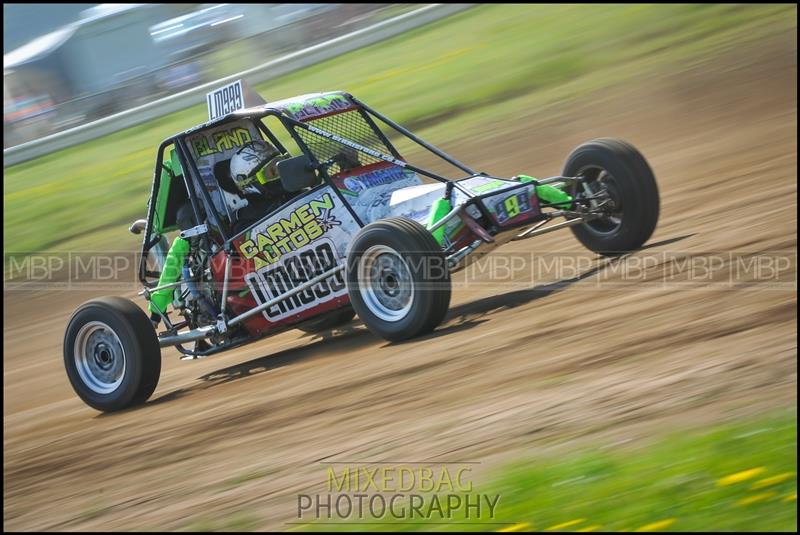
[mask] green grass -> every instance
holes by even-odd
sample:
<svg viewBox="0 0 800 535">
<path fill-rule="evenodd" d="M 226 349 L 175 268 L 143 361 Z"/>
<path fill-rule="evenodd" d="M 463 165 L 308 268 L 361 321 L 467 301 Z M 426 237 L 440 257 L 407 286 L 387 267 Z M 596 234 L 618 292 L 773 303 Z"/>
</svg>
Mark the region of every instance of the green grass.
<svg viewBox="0 0 800 535">
<path fill-rule="evenodd" d="M 472 522 L 458 525 L 368 525 L 309 525 L 305 528 L 379 529 L 496 530 L 513 526 L 520 531 L 563 531 L 587 529 L 610 531 L 660 530 L 691 531 L 796 531 L 796 459 L 797 445 L 796 412 L 716 427 L 709 431 L 667 436 L 651 440 L 644 444 L 599 448 L 584 447 L 580 452 L 522 461 L 504 468 L 493 481 L 485 485 L 475 480 L 473 492 L 500 496 L 495 518 L 468 519 L 454 514 L 454 522 Z M 572 524 L 558 529 L 553 528 L 566 523 Z M 487 523 L 508 522 L 501 525 Z"/>
<path fill-rule="evenodd" d="M 485 5 L 259 86 L 257 90 L 270 101 L 297 94 L 336 89 L 347 90 L 436 143 L 451 141 L 479 132 L 509 127 L 504 121 L 519 120 L 535 110 L 667 69 L 671 72 L 694 63 L 709 61 L 722 49 L 754 42 L 767 35 L 796 27 L 796 6 L 780 5 Z M 206 119 L 204 104 L 6 169 L 4 183 L 4 234 L 6 251 L 85 250 L 111 246 L 122 249 L 134 248 L 139 241 L 125 232 L 125 224 L 144 215 L 156 149 L 161 140 Z"/>
<path fill-rule="evenodd" d="M 271 475 L 276 471 L 273 469 L 261 469 L 259 470 L 249 471 L 226 480 L 221 483 L 221 489 L 228 490 L 237 487 L 245 483 L 258 479 L 264 478 Z"/>
</svg>

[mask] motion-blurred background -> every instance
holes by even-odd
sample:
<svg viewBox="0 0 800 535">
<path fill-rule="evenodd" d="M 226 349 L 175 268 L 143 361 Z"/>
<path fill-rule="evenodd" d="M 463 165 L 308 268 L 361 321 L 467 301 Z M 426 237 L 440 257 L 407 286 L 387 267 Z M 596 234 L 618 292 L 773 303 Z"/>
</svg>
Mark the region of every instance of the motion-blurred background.
<svg viewBox="0 0 800 535">
<path fill-rule="evenodd" d="M 139 105 L 154 99 L 241 71 L 283 54 L 301 49 L 366 26 L 414 8 L 403 4 L 188 4 L 4 4 L 4 148 L 25 142 Z"/>
<path fill-rule="evenodd" d="M 75 397 L 62 368 L 63 332 L 72 310 L 88 299 L 116 292 L 141 304 L 132 268 L 124 273 L 124 290 L 101 287 L 88 271 L 71 286 L 47 279 L 47 268 L 23 260 L 61 254 L 136 251 L 142 244 L 126 227 L 146 213 L 157 146 L 163 139 L 207 120 L 204 92 L 137 124 L 58 149 L 53 139 L 99 131 L 96 121 L 218 79 L 423 8 L 404 4 L 4 5 L 4 506 L 4 528 L 20 530 L 188 530 L 297 529 L 297 494 L 323 492 L 326 461 L 474 462 L 475 489 L 502 495 L 495 524 L 390 524 L 387 529 L 636 530 L 796 530 L 797 269 L 797 6 L 772 4 L 624 5 L 475 5 L 267 80 L 244 76 L 267 101 L 325 90 L 346 90 L 471 166 L 498 176 L 560 174 L 566 155 L 580 143 L 601 136 L 622 137 L 640 149 L 654 170 L 662 198 L 658 228 L 645 248 L 615 261 L 588 254 L 567 230 L 499 247 L 491 257 L 518 270 L 455 273 L 450 311 L 436 333 L 400 344 L 386 344 L 357 321 L 343 330 L 314 337 L 292 330 L 213 358 L 184 363 L 173 349 L 164 350 L 161 380 L 150 402 L 135 410 L 100 416 Z M 44 271 L 44 288 L 9 283 Z M 5 156 L 35 145 L 40 151 L 13 165 Z M 402 155 L 427 167 L 432 159 L 401 144 Z M 382 526 L 322 525 L 321 529 L 374 529 Z"/>
</svg>

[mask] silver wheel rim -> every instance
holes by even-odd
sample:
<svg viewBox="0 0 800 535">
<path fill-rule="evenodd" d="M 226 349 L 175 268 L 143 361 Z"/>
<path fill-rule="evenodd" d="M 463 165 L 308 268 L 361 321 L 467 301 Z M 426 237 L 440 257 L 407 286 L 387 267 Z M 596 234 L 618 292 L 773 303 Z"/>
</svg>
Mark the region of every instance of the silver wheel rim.
<svg viewBox="0 0 800 535">
<path fill-rule="evenodd" d="M 414 282 L 408 264 L 396 250 L 384 245 L 376 245 L 367 249 L 359 260 L 358 271 L 358 282 L 360 294 L 366 305 L 373 314 L 382 320 L 389 322 L 401 321 L 406 316 L 414 303 Z"/>
<path fill-rule="evenodd" d="M 623 210 L 620 208 L 615 212 L 611 213 L 604 217 L 601 217 L 584 223 L 583 226 L 595 234 L 605 236 L 613 235 L 618 232 L 622 225 Z M 582 169 L 578 174 L 584 176 L 594 174 L 594 179 L 581 182 L 582 193 L 587 196 L 596 195 L 601 188 L 607 191 L 608 189 L 604 184 L 605 180 L 615 184 L 614 178 L 609 172 L 602 168 L 589 166 Z M 597 201 L 592 200 L 590 203 L 593 208 L 597 206 Z"/>
<path fill-rule="evenodd" d="M 74 358 L 77 371 L 84 384 L 95 393 L 102 394 L 109 394 L 118 388 L 122 382 L 126 369 L 125 354 L 120 340 L 116 333 L 105 323 L 98 321 L 92 321 L 81 327 L 76 336 L 74 347 Z"/>
</svg>

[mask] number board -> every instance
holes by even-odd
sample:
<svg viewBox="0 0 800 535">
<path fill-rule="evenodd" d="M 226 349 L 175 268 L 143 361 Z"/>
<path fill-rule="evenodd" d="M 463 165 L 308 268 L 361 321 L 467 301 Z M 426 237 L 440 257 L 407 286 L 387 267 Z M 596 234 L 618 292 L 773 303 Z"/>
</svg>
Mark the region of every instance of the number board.
<svg viewBox="0 0 800 535">
<path fill-rule="evenodd" d="M 509 220 L 514 218 L 522 213 L 530 211 L 531 207 L 527 190 L 508 196 L 503 200 L 496 203 L 494 208 L 499 222 L 504 223 Z"/>
<path fill-rule="evenodd" d="M 214 120 L 235 111 L 245 108 L 245 95 L 243 85 L 241 79 L 215 90 L 207 94 L 207 103 L 209 115 L 209 120 Z"/>
<path fill-rule="evenodd" d="M 497 224 L 502 226 L 518 224 L 536 217 L 541 213 L 538 204 L 538 199 L 535 193 L 535 188 L 532 184 L 527 186 L 514 189 L 510 191 L 506 190 L 490 196 L 484 197 L 483 201 Z"/>
</svg>

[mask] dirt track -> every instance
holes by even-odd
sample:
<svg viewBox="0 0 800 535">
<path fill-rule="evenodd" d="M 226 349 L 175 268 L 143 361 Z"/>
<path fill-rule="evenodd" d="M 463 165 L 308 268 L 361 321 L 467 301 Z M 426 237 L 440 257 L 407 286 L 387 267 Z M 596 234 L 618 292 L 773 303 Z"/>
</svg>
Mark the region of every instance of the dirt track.
<svg viewBox="0 0 800 535">
<path fill-rule="evenodd" d="M 4 524 L 7 529 L 178 529 L 200 520 L 242 511 L 256 519 L 256 528 L 282 529 L 291 517 L 297 494 L 324 480 L 323 460 L 481 461 L 480 471 L 575 440 L 612 445 L 673 429 L 692 427 L 796 404 L 796 126 L 796 33 L 777 38 L 767 47 L 622 90 L 618 88 L 551 117 L 535 113 L 480 144 L 442 145 L 461 158 L 503 175 L 531 169 L 556 174 L 570 148 L 589 138 L 609 135 L 627 138 L 643 151 L 657 175 L 662 197 L 662 218 L 650 245 L 627 260 L 662 259 L 646 266 L 644 281 L 624 277 L 604 260 L 586 254 L 567 230 L 505 247 L 497 253 L 574 253 L 582 258 L 578 271 L 518 273 L 504 280 L 463 273 L 457 276 L 453 302 L 445 324 L 428 337 L 392 346 L 372 336 L 359 323 L 324 340 L 292 331 L 227 355 L 196 362 L 180 362 L 175 351 L 166 351 L 161 382 L 151 402 L 139 409 L 106 417 L 84 406 L 71 391 L 61 365 L 61 336 L 70 310 L 93 293 L 59 292 L 43 297 L 9 291 L 4 297 Z M 661 283 L 671 265 L 660 254 L 688 260 L 708 252 L 789 253 L 792 267 L 768 284 L 728 262 L 706 279 L 689 280 L 684 272 Z"/>
</svg>

